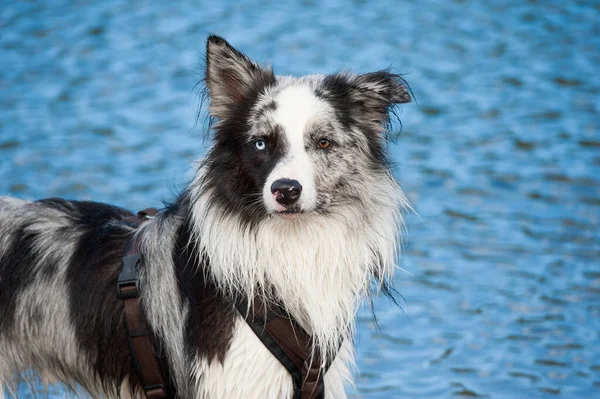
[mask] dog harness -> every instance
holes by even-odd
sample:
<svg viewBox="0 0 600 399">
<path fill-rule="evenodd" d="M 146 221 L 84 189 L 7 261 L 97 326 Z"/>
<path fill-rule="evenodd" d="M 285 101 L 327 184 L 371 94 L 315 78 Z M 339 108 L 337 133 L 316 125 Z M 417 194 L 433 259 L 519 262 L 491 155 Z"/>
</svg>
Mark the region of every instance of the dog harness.
<svg viewBox="0 0 600 399">
<path fill-rule="evenodd" d="M 148 399 L 160 399 L 173 398 L 164 377 L 161 367 L 165 367 L 157 355 L 150 332 L 146 328 L 146 324 L 142 314 L 139 298 L 139 270 L 143 261 L 138 239 L 135 235 L 128 243 L 123 257 L 121 271 L 118 277 L 118 297 L 123 301 L 128 342 L 131 354 L 139 380 Z M 157 214 L 159 210 L 149 208 L 139 212 L 136 216 L 129 217 L 124 220 L 137 227 L 149 217 Z"/>
<path fill-rule="evenodd" d="M 291 375 L 294 389 L 293 399 L 324 399 L 324 375 L 331 362 L 323 366 L 322 357 L 317 348 L 313 348 L 313 338 L 303 329 L 280 306 L 266 306 L 263 300 L 255 299 L 250 306 L 245 299 L 238 299 L 235 305 L 241 315 L 258 338 Z M 139 380 L 148 399 L 170 399 L 176 397 L 173 388 L 164 377 L 167 368 L 165 360 L 158 355 L 141 310 L 139 295 L 139 270 L 143 263 L 143 257 L 137 236 L 134 236 L 127 245 L 122 261 L 122 267 L 118 279 L 118 297 L 123 301 L 128 341 L 131 354 Z M 150 217 L 159 213 L 155 208 L 149 208 L 139 212 L 137 216 L 125 217 L 125 221 L 137 227 Z"/>
<path fill-rule="evenodd" d="M 280 307 L 266 307 L 264 301 L 255 298 L 250 308 L 246 300 L 238 300 L 236 306 L 239 312 L 256 335 L 277 360 L 285 367 L 292 377 L 294 389 L 293 399 L 324 399 L 324 375 L 329 365 L 323 365 L 321 356 L 317 348 L 313 349 L 311 336 L 303 329 Z"/>
</svg>

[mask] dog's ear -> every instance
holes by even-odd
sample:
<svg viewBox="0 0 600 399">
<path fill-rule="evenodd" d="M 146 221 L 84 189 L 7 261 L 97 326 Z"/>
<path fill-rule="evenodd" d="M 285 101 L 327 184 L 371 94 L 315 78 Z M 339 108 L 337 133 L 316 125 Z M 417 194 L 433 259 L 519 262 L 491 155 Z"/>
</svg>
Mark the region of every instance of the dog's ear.
<svg viewBox="0 0 600 399">
<path fill-rule="evenodd" d="M 340 73 L 327 76 L 322 85 L 322 95 L 334 104 L 344 104 L 346 117 L 368 129 L 375 131 L 380 131 L 388 126 L 390 119 L 390 113 L 395 105 L 411 102 L 411 98 L 404 79 L 399 75 L 384 70 L 380 71 L 358 75 L 347 73 Z"/>
<path fill-rule="evenodd" d="M 359 75 L 354 78 L 354 83 L 363 94 L 372 102 L 375 106 L 377 102 L 381 106 L 388 107 L 397 104 L 407 103 L 411 101 L 410 95 L 407 89 L 406 83 L 403 78 L 399 75 L 383 70 Z"/>
<path fill-rule="evenodd" d="M 271 68 L 262 68 L 251 60 L 245 55 L 231 46 L 228 42 L 219 36 L 211 35 L 207 41 L 206 64 L 206 74 L 205 78 L 210 98 L 210 106 L 209 111 L 211 115 L 220 118 L 225 118 L 236 110 L 237 106 L 244 102 L 250 96 L 256 94 L 258 90 L 268 84 L 274 82 L 275 78 Z"/>
<path fill-rule="evenodd" d="M 390 113 L 395 105 L 411 102 L 411 98 L 405 82 L 401 76 L 384 70 L 355 76 L 351 81 L 354 88 L 353 93 L 353 99 L 358 106 L 362 115 L 366 118 L 362 120 L 375 129 L 389 126 L 390 117 Z"/>
</svg>

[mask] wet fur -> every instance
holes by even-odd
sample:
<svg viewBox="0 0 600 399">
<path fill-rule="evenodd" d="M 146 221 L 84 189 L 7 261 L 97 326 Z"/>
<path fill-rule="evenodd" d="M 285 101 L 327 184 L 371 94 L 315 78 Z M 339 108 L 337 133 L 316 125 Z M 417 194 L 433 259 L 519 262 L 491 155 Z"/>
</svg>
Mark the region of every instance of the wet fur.
<svg viewBox="0 0 600 399">
<path fill-rule="evenodd" d="M 141 300 L 147 324 L 168 367 L 168 379 L 181 398 L 292 397 L 291 377 L 251 331 L 232 304 L 236 295 L 279 303 L 312 335 L 326 359 L 336 357 L 325 378 L 327 398 L 345 397 L 344 385 L 352 382 L 349 369 L 353 361 L 352 340 L 356 308 L 374 280 L 384 288 L 393 275 L 402 220 L 401 209 L 409 205 L 392 176 L 386 156 L 386 128 L 394 105 L 411 101 L 402 78 L 386 71 L 357 75 L 347 73 L 299 78 L 275 76 L 271 69 L 259 66 L 219 37 L 210 36 L 207 46 L 206 84 L 210 99 L 209 113 L 214 120 L 212 148 L 195 169 L 192 181 L 174 203 L 136 229 L 125 220 L 131 212 L 105 204 L 54 199 L 27 201 L 0 196 L 0 383 L 13 392 L 23 372 L 33 369 L 43 381 L 79 384 L 95 396 L 140 398 L 140 390 L 125 337 L 122 303 L 116 297 L 116 282 L 124 249 L 132 235 L 140 236 L 145 262 L 141 274 Z M 267 189 L 273 180 L 284 177 L 298 179 L 305 186 L 292 221 L 277 214 L 280 208 Z M 314 145 L 325 136 L 335 144 L 325 152 Z M 258 153 L 254 144 L 259 138 L 267 143 L 266 151 Z"/>
</svg>

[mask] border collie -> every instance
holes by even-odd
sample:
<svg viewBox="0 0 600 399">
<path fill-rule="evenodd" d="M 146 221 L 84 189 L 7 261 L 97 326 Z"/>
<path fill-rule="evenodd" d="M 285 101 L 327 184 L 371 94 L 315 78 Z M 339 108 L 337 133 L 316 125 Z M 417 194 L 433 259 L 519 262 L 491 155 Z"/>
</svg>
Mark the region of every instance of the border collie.
<svg viewBox="0 0 600 399">
<path fill-rule="evenodd" d="M 344 386 L 351 382 L 354 320 L 361 298 L 370 295 L 372 283 L 386 290 L 394 272 L 403 211 L 409 204 L 392 175 L 386 152 L 390 116 L 396 105 L 411 101 L 404 79 L 387 71 L 359 74 L 343 73 L 299 77 L 275 76 L 271 68 L 260 66 L 216 35 L 207 40 L 205 83 L 210 105 L 211 147 L 197 167 L 187 188 L 155 217 L 136 228 L 125 220 L 133 214 L 121 208 L 100 203 L 53 199 L 30 201 L 0 196 L 0 385 L 14 393 L 21 374 L 33 372 L 45 383 L 61 382 L 82 387 L 96 397 L 143 397 L 129 350 L 121 301 L 116 297 L 116 282 L 125 248 L 132 235 L 137 236 L 145 259 L 140 278 L 141 302 L 144 316 L 168 367 L 168 379 L 180 398 L 291 398 L 293 390 L 290 375 L 253 332 L 233 303 L 236 295 L 251 301 L 258 297 L 281 305 L 312 337 L 325 362 L 332 361 L 324 380 L 326 398 L 345 398 Z"/>
</svg>

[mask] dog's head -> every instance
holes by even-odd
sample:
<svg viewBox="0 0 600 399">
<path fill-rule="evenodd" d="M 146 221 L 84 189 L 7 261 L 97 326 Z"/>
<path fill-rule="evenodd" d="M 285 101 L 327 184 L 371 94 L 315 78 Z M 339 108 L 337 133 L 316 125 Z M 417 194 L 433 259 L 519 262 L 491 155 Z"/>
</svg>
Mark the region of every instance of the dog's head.
<svg viewBox="0 0 600 399">
<path fill-rule="evenodd" d="M 302 77 L 275 76 L 271 68 L 261 67 L 220 37 L 210 36 L 207 43 L 206 70 L 205 80 L 210 100 L 209 114 L 215 121 L 215 142 L 206 160 L 206 180 L 217 200 L 229 211 L 242 214 L 245 218 L 253 220 L 271 217 L 295 218 L 332 212 L 345 206 L 364 205 L 365 193 L 376 197 L 381 189 L 378 179 L 390 179 L 385 147 L 390 110 L 397 104 L 410 102 L 410 97 L 403 80 L 400 76 L 384 71 L 356 75 L 347 73 L 328 75 L 314 75 Z"/>
</svg>

